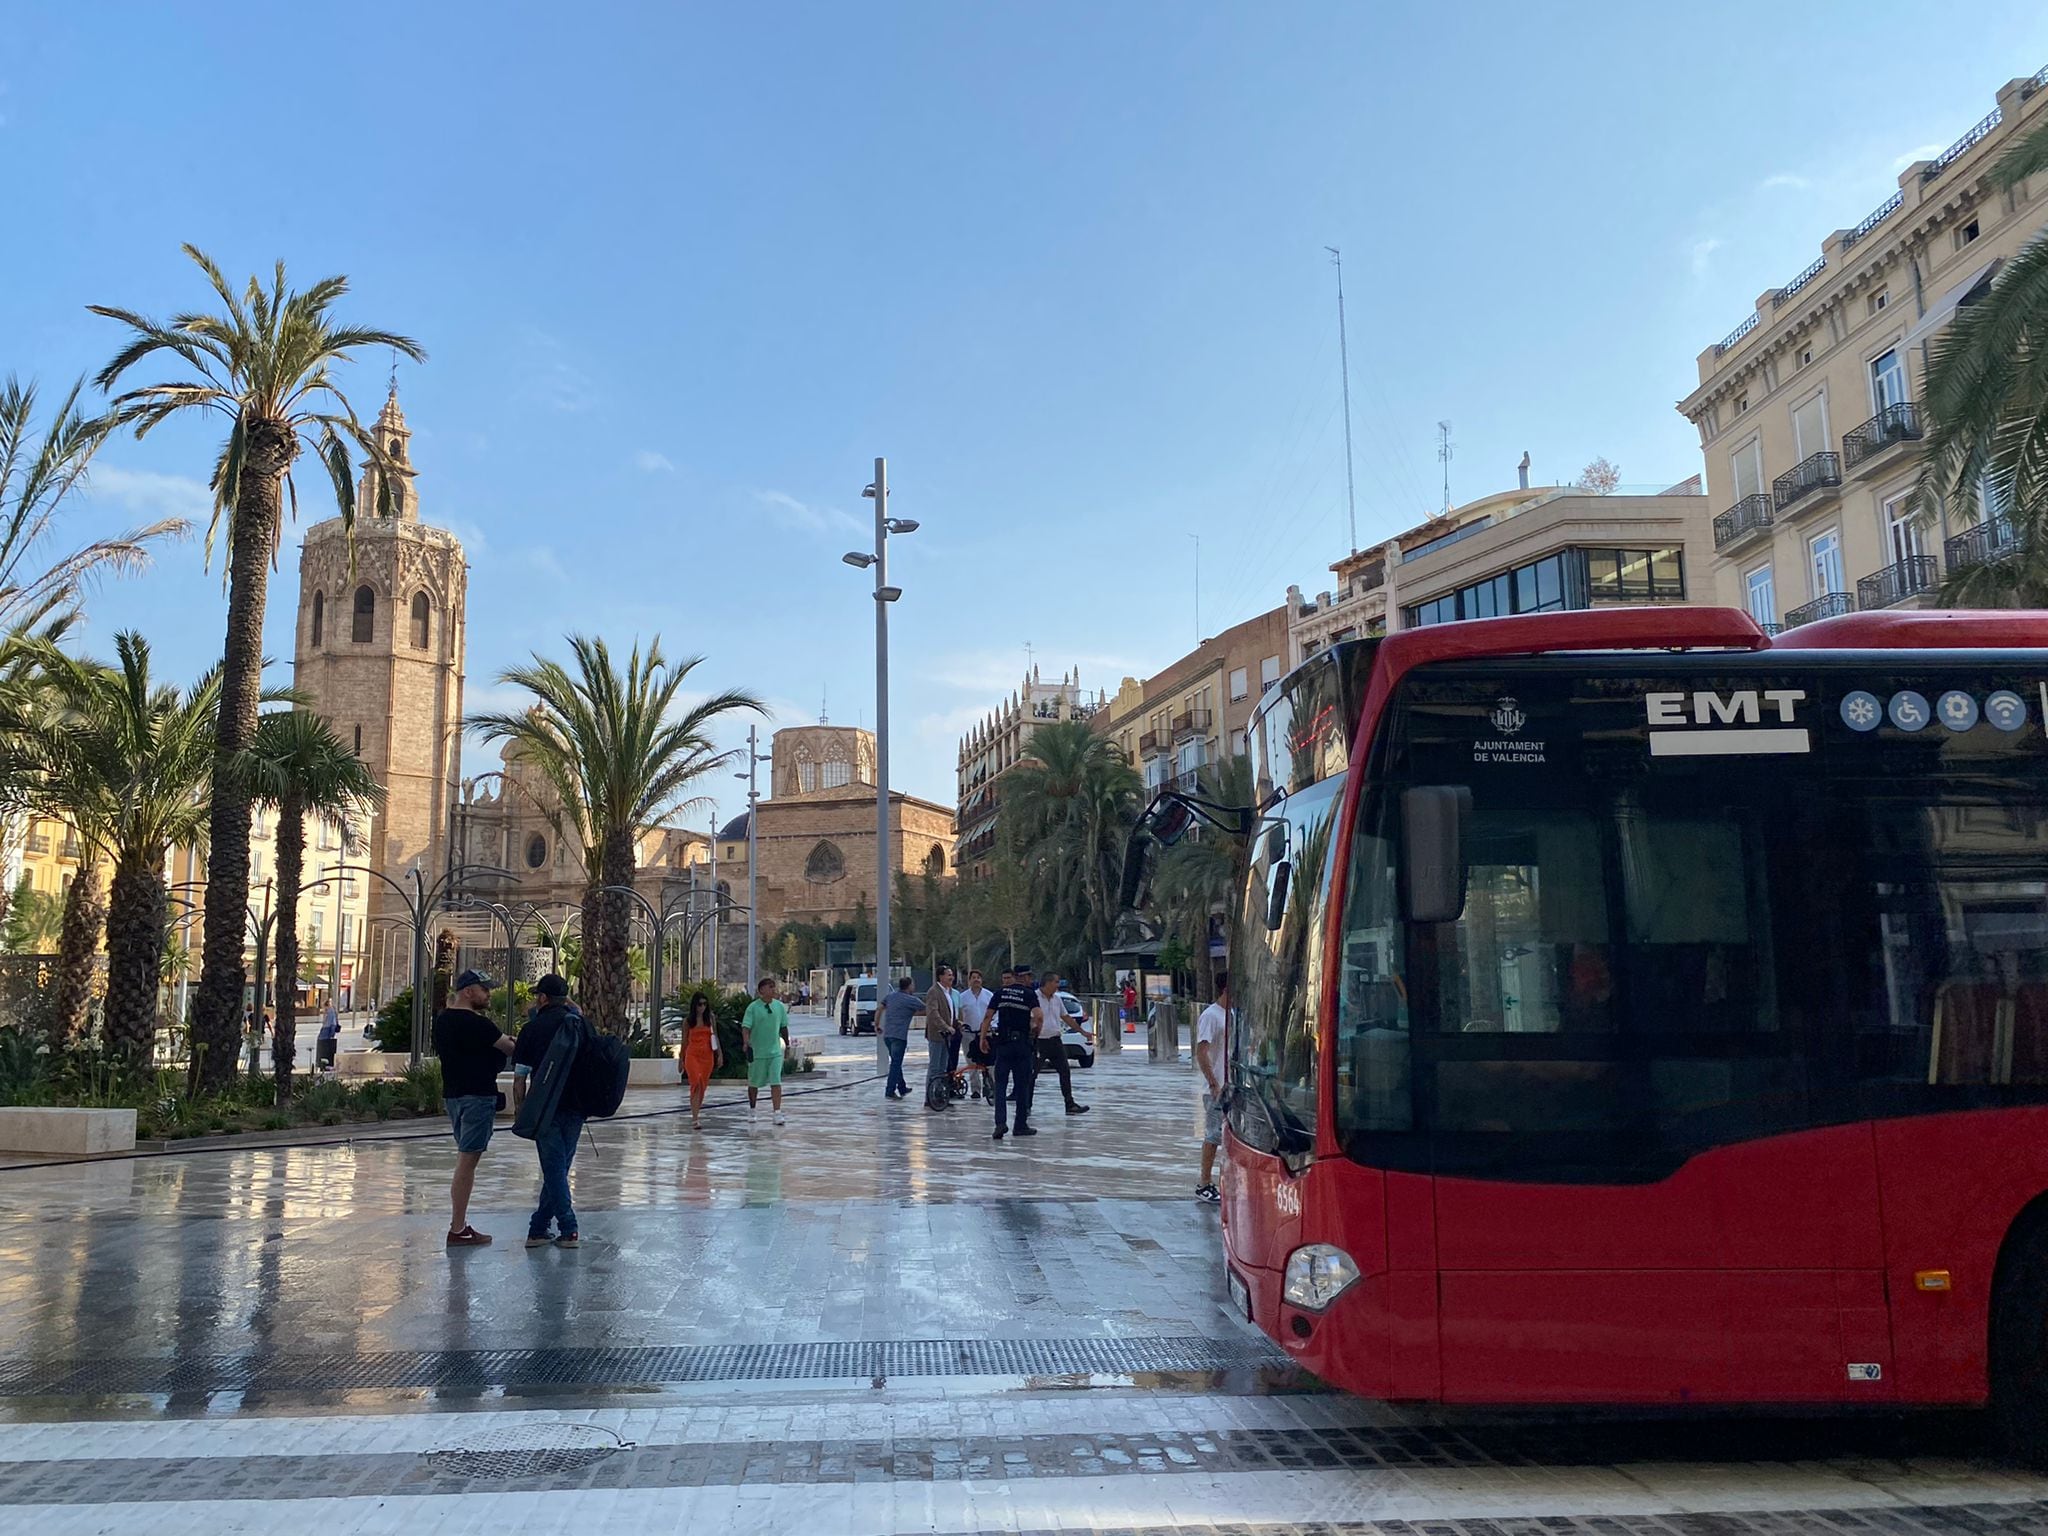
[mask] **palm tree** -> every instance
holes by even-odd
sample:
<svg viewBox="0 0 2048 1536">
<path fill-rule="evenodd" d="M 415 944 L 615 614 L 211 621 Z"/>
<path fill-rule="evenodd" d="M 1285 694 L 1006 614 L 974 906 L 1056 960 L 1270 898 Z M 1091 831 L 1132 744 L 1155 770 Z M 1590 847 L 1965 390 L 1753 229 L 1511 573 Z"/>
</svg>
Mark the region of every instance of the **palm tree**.
<svg viewBox="0 0 2048 1536">
<path fill-rule="evenodd" d="M 154 1043 L 167 920 L 164 866 L 170 847 L 203 838 L 220 690 L 218 667 L 187 692 L 152 681 L 149 644 L 138 633 L 116 635 L 116 668 L 54 656 L 51 661 L 58 727 L 45 734 L 39 799 L 76 829 L 85 855 L 70 894 L 89 889 L 96 909 L 99 867 L 113 866 L 106 910 L 108 969 L 104 1038 L 109 1049 L 131 1067 L 147 1064 Z M 60 970 L 72 963 L 72 908 L 68 901 Z M 83 955 L 89 975 L 91 947 Z"/>
<path fill-rule="evenodd" d="M 113 398 L 113 422 L 134 427 L 138 439 L 169 417 L 193 410 L 220 414 L 231 424 L 212 473 L 213 517 L 207 535 L 209 554 L 225 523 L 228 608 L 214 770 L 202 966 L 191 1015 L 194 1044 L 204 1048 L 202 1086 L 218 1085 L 234 1068 L 244 981 L 243 944 L 249 865 L 250 800 L 233 782 L 237 757 L 250 746 L 257 725 L 269 564 L 277 548 L 286 499 L 296 513 L 293 462 L 309 447 L 326 470 L 342 521 L 351 526 L 356 512 L 350 444 L 377 468 L 379 514 L 390 514 L 389 488 L 396 471 L 375 435 L 361 423 L 330 369 L 365 347 L 388 347 L 420 361 L 423 349 L 404 335 L 334 324 L 329 311 L 348 289 L 345 277 L 329 277 L 297 292 L 288 289 L 282 261 L 268 290 L 253 276 L 239 296 L 209 257 L 185 245 L 223 307 L 221 313 L 181 313 L 165 323 L 116 307 L 90 306 L 131 329 L 133 337 L 95 377 L 109 391 L 141 360 L 168 351 L 189 370 L 185 377 L 129 390 Z"/>
<path fill-rule="evenodd" d="M 252 802 L 276 811 L 275 1015 L 272 1054 L 279 1103 L 289 1096 L 295 1051 L 298 968 L 298 899 L 301 892 L 307 817 L 316 816 L 340 826 L 345 849 L 359 846 L 361 814 L 383 799 L 384 791 L 362 759 L 320 716 L 304 708 L 262 715 L 237 780 Z"/>
<path fill-rule="evenodd" d="M 1035 731 L 1022 759 L 1008 774 L 1000 815 L 1007 822 L 1037 898 L 1043 940 L 1055 950 L 1049 962 L 1092 971 L 1111 938 L 1122 848 L 1143 791 L 1138 775 L 1112 742 L 1096 733 L 1086 721 L 1064 721 Z"/>
<path fill-rule="evenodd" d="M 684 685 L 702 657 L 668 663 L 655 637 L 643 656 L 636 642 L 622 675 L 603 640 L 568 636 L 576 671 L 535 655 L 532 664 L 505 670 L 498 680 L 532 693 L 536 704 L 524 711 L 480 713 L 468 722 L 487 741 L 509 741 L 540 770 L 555 794 L 550 814 L 558 838 L 573 835 L 585 859 L 583 1002 L 597 1027 L 623 1034 L 631 982 L 626 898 L 616 890 L 633 884 L 638 834 L 672 814 L 699 809 L 705 802 L 687 797 L 690 785 L 739 759 L 737 751 L 716 749 L 708 732 L 722 717 L 748 710 L 765 714 L 763 703 L 746 691 L 728 690 L 704 699 L 670 719 Z"/>
<path fill-rule="evenodd" d="M 1943 505 L 1970 508 L 1984 486 L 1993 504 L 2008 507 L 2014 551 L 2007 559 L 1987 560 L 1948 578 L 1942 600 L 1968 607 L 2048 607 L 2048 374 L 2048 242 L 2037 238 L 2011 257 L 1986 296 L 1960 310 L 1934 351 L 1924 388 L 1928 431 L 1918 489 L 1919 506 L 1930 517 Z M 2005 191 L 2048 169 L 2048 124 L 2040 125 L 2005 152 L 1990 172 L 1993 186 Z"/>
<path fill-rule="evenodd" d="M 1151 885 L 1162 934 L 1181 941 L 1209 982 L 1202 995 L 1213 997 L 1216 966 L 1208 944 L 1211 918 L 1220 912 L 1227 918 L 1241 896 L 1248 867 L 1250 839 L 1204 824 L 1164 853 Z M 1248 756 L 1240 755 L 1198 770 L 1196 794 L 1216 804 L 1228 807 L 1250 806 L 1253 796 L 1251 763 Z"/>
</svg>

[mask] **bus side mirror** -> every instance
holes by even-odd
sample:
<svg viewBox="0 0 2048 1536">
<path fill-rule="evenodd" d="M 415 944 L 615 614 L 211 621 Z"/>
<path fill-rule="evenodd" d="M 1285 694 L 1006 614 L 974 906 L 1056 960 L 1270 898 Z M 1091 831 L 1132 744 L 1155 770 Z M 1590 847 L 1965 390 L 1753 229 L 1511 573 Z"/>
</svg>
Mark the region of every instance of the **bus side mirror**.
<svg viewBox="0 0 2048 1536">
<path fill-rule="evenodd" d="M 1404 918 L 1413 923 L 1442 923 L 1456 921 L 1462 914 L 1466 896 L 1464 829 L 1473 805 L 1470 788 L 1462 786 L 1423 786 L 1401 792 L 1402 853 L 1400 885 Z"/>
<path fill-rule="evenodd" d="M 1149 868 L 1152 839 L 1145 829 L 1139 828 L 1132 833 L 1127 842 L 1120 884 L 1119 911 L 1132 912 L 1139 906 L 1148 881 Z"/>
<path fill-rule="evenodd" d="M 1291 862 L 1284 859 L 1272 866 L 1271 881 L 1266 916 L 1267 931 L 1276 932 L 1280 930 L 1284 920 L 1291 880 Z"/>
</svg>

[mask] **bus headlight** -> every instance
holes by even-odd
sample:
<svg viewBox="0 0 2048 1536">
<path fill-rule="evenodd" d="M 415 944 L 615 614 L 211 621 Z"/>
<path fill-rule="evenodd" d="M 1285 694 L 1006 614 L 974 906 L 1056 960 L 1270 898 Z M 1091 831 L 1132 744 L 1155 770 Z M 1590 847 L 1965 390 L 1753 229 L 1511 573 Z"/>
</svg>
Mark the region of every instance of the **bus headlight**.
<svg viewBox="0 0 2048 1536">
<path fill-rule="evenodd" d="M 1347 1288 L 1359 1278 L 1359 1272 L 1350 1257 L 1340 1249 L 1327 1244 L 1312 1244 L 1295 1250 L 1287 1260 L 1283 1293 L 1288 1304 L 1303 1310 L 1320 1312 L 1325 1309 Z"/>
</svg>

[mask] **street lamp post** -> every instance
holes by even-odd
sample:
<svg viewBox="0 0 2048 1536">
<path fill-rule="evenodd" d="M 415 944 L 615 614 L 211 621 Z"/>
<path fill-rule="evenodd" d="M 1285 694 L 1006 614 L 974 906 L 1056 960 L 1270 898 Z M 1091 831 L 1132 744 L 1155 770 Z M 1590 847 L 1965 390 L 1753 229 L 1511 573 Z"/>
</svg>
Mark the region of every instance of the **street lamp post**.
<svg viewBox="0 0 2048 1536">
<path fill-rule="evenodd" d="M 759 979 L 760 971 L 757 917 L 758 817 L 758 765 L 770 756 L 758 753 L 758 726 L 750 726 L 748 745 L 748 768 L 746 773 L 735 777 L 745 779 L 748 785 L 748 872 L 747 893 L 748 925 L 746 985 L 752 988 Z"/>
<path fill-rule="evenodd" d="M 862 494 L 875 502 L 873 553 L 849 552 L 841 557 L 845 563 L 874 572 L 876 642 L 877 844 L 877 976 L 878 998 L 885 992 L 889 977 L 891 941 L 890 928 L 891 877 L 889 808 L 888 605 L 900 599 L 901 589 L 888 583 L 888 536 L 913 532 L 920 526 L 916 520 L 889 517 L 886 460 L 878 457 L 874 464 L 874 480 Z"/>
</svg>

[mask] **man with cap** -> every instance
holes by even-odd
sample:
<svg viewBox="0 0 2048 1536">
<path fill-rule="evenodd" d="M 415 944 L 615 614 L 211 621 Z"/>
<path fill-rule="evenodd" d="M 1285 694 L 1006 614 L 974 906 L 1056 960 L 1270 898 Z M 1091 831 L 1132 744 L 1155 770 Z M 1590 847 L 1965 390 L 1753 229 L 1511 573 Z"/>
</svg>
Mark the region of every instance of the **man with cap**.
<svg viewBox="0 0 2048 1536">
<path fill-rule="evenodd" d="M 483 1246 L 492 1240 L 469 1225 L 467 1211 L 478 1164 L 490 1141 L 498 1105 L 497 1076 L 516 1047 L 513 1038 L 504 1034 L 487 1013 L 493 983 L 479 970 L 464 970 L 456 979 L 449 1006 L 435 1018 L 432 1040 L 442 1071 L 444 1104 L 458 1152 L 451 1184 L 451 1224 L 446 1241 L 448 1247 Z"/>
<path fill-rule="evenodd" d="M 578 1220 L 571 1201 L 569 1175 L 585 1120 L 583 1104 L 577 1094 L 574 1071 L 562 1074 L 558 1098 L 533 1135 L 541 1174 L 540 1200 L 529 1222 L 526 1247 L 543 1247 L 552 1240 L 560 1248 L 579 1247 Z M 517 1038 L 514 1061 L 538 1073 L 558 1032 L 570 1022 L 583 1029 L 581 1015 L 568 1000 L 568 985 L 562 976 L 550 973 L 534 983 L 538 1009 Z M 528 1111 L 532 1111 L 541 1081 L 536 1075 L 528 1092 Z"/>
<path fill-rule="evenodd" d="M 990 1099 L 995 1112 L 994 1139 L 1001 1140 L 1009 1131 L 1005 1112 L 1006 1098 L 1014 1091 L 1015 1105 L 1014 1131 L 1017 1136 L 1035 1136 L 1037 1132 L 1029 1123 L 1033 1094 L 1033 1011 L 1036 1006 L 1032 967 L 1023 964 L 1006 973 L 1004 983 L 983 1018 L 981 1029 L 981 1050 L 991 1067 Z"/>
</svg>

